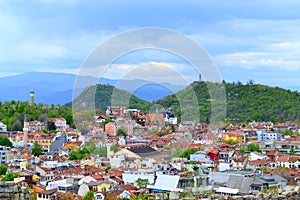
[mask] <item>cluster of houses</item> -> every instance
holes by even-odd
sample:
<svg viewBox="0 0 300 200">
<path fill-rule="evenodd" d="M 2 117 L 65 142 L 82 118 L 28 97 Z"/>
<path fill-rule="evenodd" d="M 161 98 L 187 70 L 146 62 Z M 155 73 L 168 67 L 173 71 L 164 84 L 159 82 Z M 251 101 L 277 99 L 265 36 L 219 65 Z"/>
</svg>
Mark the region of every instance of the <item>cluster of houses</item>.
<svg viewBox="0 0 300 200">
<path fill-rule="evenodd" d="M 129 199 L 136 196 L 147 195 L 151 200 L 162 194 L 162 198 L 178 199 L 181 194 L 188 191 L 194 195 L 200 195 L 212 190 L 215 194 L 222 196 L 230 196 L 255 194 L 265 190 L 276 189 L 279 193 L 288 185 L 297 185 L 300 181 L 300 142 L 299 137 L 300 125 L 293 123 L 274 124 L 270 122 L 254 122 L 247 125 L 222 127 L 215 129 L 204 123 L 186 122 L 177 123 L 177 119 L 169 112 L 148 114 L 135 109 L 128 109 L 118 106 L 108 108 L 105 115 L 96 115 L 93 122 L 89 122 L 87 134 L 81 134 L 78 130 L 70 128 L 63 118 L 53 118 L 58 133 L 43 133 L 45 124 L 39 121 L 25 122 L 26 132 L 7 132 L 4 124 L 0 123 L 0 129 L 1 135 L 9 138 L 14 144 L 13 148 L 0 146 L 1 164 L 7 166 L 9 172 L 17 173 L 21 175 L 13 181 L 15 185 L 32 188 L 34 197 L 38 200 L 67 199 L 82 199 L 90 191 L 94 192 L 95 199 L 122 198 Z M 69 153 L 80 148 L 88 142 L 92 142 L 98 147 L 106 148 L 106 158 L 91 154 L 80 160 L 69 160 Z M 44 153 L 37 157 L 23 150 L 30 147 L 34 142 L 38 142 Z M 250 143 L 259 146 L 259 151 L 248 151 L 247 147 Z M 193 153 L 188 156 L 180 156 L 187 149 L 194 149 Z M 118 128 L 126 131 L 126 135 L 118 135 Z M 111 146 L 118 146 L 118 150 L 113 150 Z M 27 143 L 23 143 L 26 136 Z"/>
</svg>

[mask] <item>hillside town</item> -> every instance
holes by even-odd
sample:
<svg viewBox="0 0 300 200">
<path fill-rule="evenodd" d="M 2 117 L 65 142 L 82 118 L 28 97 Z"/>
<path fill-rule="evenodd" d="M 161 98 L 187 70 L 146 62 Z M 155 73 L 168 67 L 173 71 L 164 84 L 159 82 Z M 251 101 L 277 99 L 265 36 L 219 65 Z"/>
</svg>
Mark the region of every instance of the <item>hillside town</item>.
<svg viewBox="0 0 300 200">
<path fill-rule="evenodd" d="M 290 123 L 254 122 L 237 126 L 230 124 L 224 127 L 214 128 L 207 124 L 188 121 L 179 122 L 170 110 L 165 112 L 146 113 L 136 109 L 129 109 L 119 106 L 109 106 L 105 114 L 96 114 L 92 121 L 83 121 L 87 126 L 84 132 L 70 127 L 64 118 L 48 118 L 55 130 L 47 131 L 48 124 L 39 120 L 29 121 L 25 118 L 22 132 L 7 131 L 7 125 L 0 123 L 1 138 L 8 138 L 12 145 L 0 146 L 1 162 L 2 179 L 0 187 L 0 199 L 32 199 L 43 200 L 66 199 L 85 199 L 89 194 L 94 199 L 211 199 L 283 199 L 287 197 L 295 198 L 300 195 L 299 185 L 300 181 L 300 124 Z"/>
</svg>

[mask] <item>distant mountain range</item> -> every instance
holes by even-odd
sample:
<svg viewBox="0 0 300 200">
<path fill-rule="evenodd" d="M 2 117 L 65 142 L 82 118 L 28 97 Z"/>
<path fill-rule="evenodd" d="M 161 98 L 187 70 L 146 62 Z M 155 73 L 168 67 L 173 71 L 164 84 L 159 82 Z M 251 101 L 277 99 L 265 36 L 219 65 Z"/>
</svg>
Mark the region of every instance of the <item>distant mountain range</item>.
<svg viewBox="0 0 300 200">
<path fill-rule="evenodd" d="M 18 100 L 27 101 L 29 100 L 29 90 L 35 90 L 35 99 L 36 103 L 55 104 L 59 104 L 61 105 L 66 103 L 72 101 L 73 89 L 77 76 L 72 74 L 60 73 L 38 72 L 29 72 L 24 74 L 0 78 L 0 101 Z M 165 96 L 172 94 L 172 90 L 176 92 L 185 87 L 183 86 L 179 86 L 167 83 L 161 85 L 142 80 L 122 80 L 120 85 L 118 80 L 113 80 L 102 78 L 98 80 L 98 78 L 80 76 L 83 83 L 80 88 L 77 88 L 76 94 L 80 94 L 86 87 L 93 85 L 96 83 L 113 86 L 131 93 L 144 100 L 149 101 L 157 100 Z M 136 86 L 142 86 L 133 92 L 129 88 L 133 88 Z"/>
</svg>

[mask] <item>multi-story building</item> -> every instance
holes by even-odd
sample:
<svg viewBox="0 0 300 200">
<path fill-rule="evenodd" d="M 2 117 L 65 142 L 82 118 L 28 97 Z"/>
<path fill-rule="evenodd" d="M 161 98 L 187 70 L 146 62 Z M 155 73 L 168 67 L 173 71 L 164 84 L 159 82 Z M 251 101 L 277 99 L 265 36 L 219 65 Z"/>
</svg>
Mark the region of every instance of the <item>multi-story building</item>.
<svg viewBox="0 0 300 200">
<path fill-rule="evenodd" d="M 28 131 L 31 132 L 40 132 L 44 129 L 48 127 L 46 125 L 44 122 L 37 121 L 39 120 L 33 120 L 35 121 L 27 122 L 23 122 L 25 123 L 24 125 L 26 124 L 28 128 Z"/>
<path fill-rule="evenodd" d="M 7 132 L 7 125 L 5 125 L 5 124 L 0 122 L 0 132 Z"/>
<path fill-rule="evenodd" d="M 53 122 L 54 122 L 57 131 L 61 131 L 65 130 L 69 128 L 69 126 L 64 118 L 50 118 L 49 120 Z"/>
<path fill-rule="evenodd" d="M 8 147 L 0 145 L 0 164 L 3 165 L 7 162 L 9 155 L 10 147 Z"/>
</svg>

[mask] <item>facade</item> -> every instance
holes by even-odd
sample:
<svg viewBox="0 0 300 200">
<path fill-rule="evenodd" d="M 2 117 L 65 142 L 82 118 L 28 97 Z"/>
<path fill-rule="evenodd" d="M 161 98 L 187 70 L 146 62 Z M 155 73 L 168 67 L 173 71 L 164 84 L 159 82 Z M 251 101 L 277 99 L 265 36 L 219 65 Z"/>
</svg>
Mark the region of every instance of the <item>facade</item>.
<svg viewBox="0 0 300 200">
<path fill-rule="evenodd" d="M 50 118 L 49 120 L 53 122 L 54 122 L 57 131 L 61 131 L 65 130 L 69 128 L 69 126 L 64 118 Z"/>
<path fill-rule="evenodd" d="M 7 132 L 7 125 L 5 125 L 5 124 L 0 122 L 0 132 Z"/>
<path fill-rule="evenodd" d="M 226 132 L 225 135 L 225 141 L 232 140 L 237 142 L 240 143 L 244 141 L 244 135 L 240 133 L 234 132 Z"/>
<path fill-rule="evenodd" d="M 28 131 L 31 132 L 41 132 L 42 130 L 47 128 L 46 124 L 43 122 L 41 122 L 36 120 L 34 121 L 28 122 L 24 122 L 27 123 Z"/>
<path fill-rule="evenodd" d="M 7 162 L 9 155 L 10 147 L 8 147 L 0 145 L 0 164 L 3 165 L 6 163 L 7 163 Z"/>
</svg>

